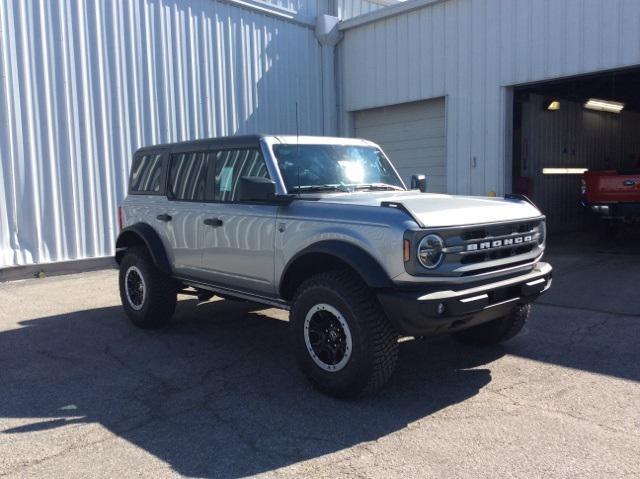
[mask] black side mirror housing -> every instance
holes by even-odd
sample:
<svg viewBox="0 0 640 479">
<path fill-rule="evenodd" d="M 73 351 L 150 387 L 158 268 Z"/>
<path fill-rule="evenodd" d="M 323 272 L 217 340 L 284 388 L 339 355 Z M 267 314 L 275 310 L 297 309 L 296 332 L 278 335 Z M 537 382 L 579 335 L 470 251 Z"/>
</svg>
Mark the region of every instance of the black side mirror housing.
<svg viewBox="0 0 640 479">
<path fill-rule="evenodd" d="M 289 203 L 294 199 L 289 195 L 276 195 L 276 183 L 268 178 L 248 176 L 244 176 L 240 178 L 239 191 L 239 201 L 256 202 L 266 202 Z"/>
<path fill-rule="evenodd" d="M 422 193 L 426 191 L 426 175 L 420 174 L 415 174 L 411 176 L 411 182 L 410 189 L 413 190 L 419 189 Z"/>
</svg>

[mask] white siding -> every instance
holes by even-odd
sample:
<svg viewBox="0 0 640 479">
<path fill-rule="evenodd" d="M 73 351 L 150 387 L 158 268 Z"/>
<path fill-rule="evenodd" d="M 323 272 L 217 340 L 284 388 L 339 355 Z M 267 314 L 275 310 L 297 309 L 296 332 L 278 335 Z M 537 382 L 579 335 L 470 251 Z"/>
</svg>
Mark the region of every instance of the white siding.
<svg viewBox="0 0 640 479">
<path fill-rule="evenodd" d="M 4 266 L 112 255 L 116 233 L 116 206 L 125 194 L 131 154 L 138 147 L 147 144 L 251 132 L 295 132 L 295 101 L 299 104 L 301 133 L 322 134 L 320 48 L 311 28 L 214 0 L 58 0 L 2 0 L 0 10 L 0 267 Z"/>
<path fill-rule="evenodd" d="M 342 20 L 344 20 L 371 12 L 377 10 L 386 6 L 396 4 L 397 2 L 393 0 L 378 0 L 374 1 L 370 0 L 335 0 L 336 4 L 336 16 Z"/>
<path fill-rule="evenodd" d="M 328 5 L 331 0 L 257 0 L 259 1 L 287 9 L 311 18 L 315 17 L 319 13 L 326 12 Z"/>
<path fill-rule="evenodd" d="M 428 192 L 446 192 L 445 105 L 445 99 L 434 99 L 436 100 L 423 101 L 365 110 L 355 112 L 354 120 L 355 136 L 371 140 L 379 144 L 392 161 L 404 181 L 408 186 L 412 174 L 427 174 Z"/>
<path fill-rule="evenodd" d="M 343 24 L 346 36 L 341 44 L 342 105 L 345 112 L 443 96 L 447 96 L 447 152 L 448 192 L 485 195 L 490 191 L 505 192 L 505 167 L 511 156 L 506 142 L 510 132 L 510 90 L 508 86 L 640 64 L 640 2 L 636 0 L 456 0 L 437 1 L 416 0 L 388 9 L 409 8 L 423 4 L 422 8 L 376 20 L 381 10 Z M 344 116 L 343 132 L 349 134 L 349 123 Z"/>
</svg>

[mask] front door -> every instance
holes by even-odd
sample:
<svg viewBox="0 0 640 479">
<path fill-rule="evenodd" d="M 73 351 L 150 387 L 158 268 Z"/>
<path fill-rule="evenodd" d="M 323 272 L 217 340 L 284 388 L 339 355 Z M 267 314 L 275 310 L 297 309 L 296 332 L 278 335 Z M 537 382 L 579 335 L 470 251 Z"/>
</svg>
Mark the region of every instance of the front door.
<svg viewBox="0 0 640 479">
<path fill-rule="evenodd" d="M 249 290 L 256 293 L 270 296 L 275 294 L 274 277 L 274 248 L 277 205 L 239 202 L 239 189 L 240 177 L 251 176 L 269 177 L 265 161 L 259 149 L 233 149 L 216 152 L 213 180 L 214 185 L 213 192 L 214 203 L 206 220 L 202 264 L 209 280 L 220 285 L 234 289 Z"/>
</svg>

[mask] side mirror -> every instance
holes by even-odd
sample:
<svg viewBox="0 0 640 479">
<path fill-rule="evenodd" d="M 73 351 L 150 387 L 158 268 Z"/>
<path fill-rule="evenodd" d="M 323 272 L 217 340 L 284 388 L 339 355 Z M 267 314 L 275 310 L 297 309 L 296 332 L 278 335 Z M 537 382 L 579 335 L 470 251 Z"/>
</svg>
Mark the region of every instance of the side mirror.
<svg viewBox="0 0 640 479">
<path fill-rule="evenodd" d="M 411 180 L 410 189 L 414 190 L 418 189 L 422 192 L 426 192 L 426 176 L 421 174 L 419 174 L 421 175 L 415 174 L 411 176 Z"/>
<path fill-rule="evenodd" d="M 244 176 L 240 178 L 239 191 L 239 200 L 241 201 L 289 203 L 294 199 L 288 195 L 276 195 L 276 186 L 275 182 L 267 178 L 262 177 Z"/>
</svg>

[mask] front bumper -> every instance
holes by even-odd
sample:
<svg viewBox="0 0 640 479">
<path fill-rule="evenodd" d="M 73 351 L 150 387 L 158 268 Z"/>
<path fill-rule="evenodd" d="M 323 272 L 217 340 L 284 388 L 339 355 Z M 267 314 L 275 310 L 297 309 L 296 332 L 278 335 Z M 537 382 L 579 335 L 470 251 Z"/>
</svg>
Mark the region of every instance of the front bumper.
<svg viewBox="0 0 640 479">
<path fill-rule="evenodd" d="M 461 289 L 448 289 L 451 285 L 431 286 L 426 290 L 407 289 L 398 289 L 378 291 L 377 296 L 387 316 L 397 330 L 402 334 L 413 336 L 422 336 L 446 333 L 468 328 L 506 315 L 519 306 L 532 302 L 552 285 L 552 267 L 547 263 L 539 262 L 529 273 Z"/>
</svg>

